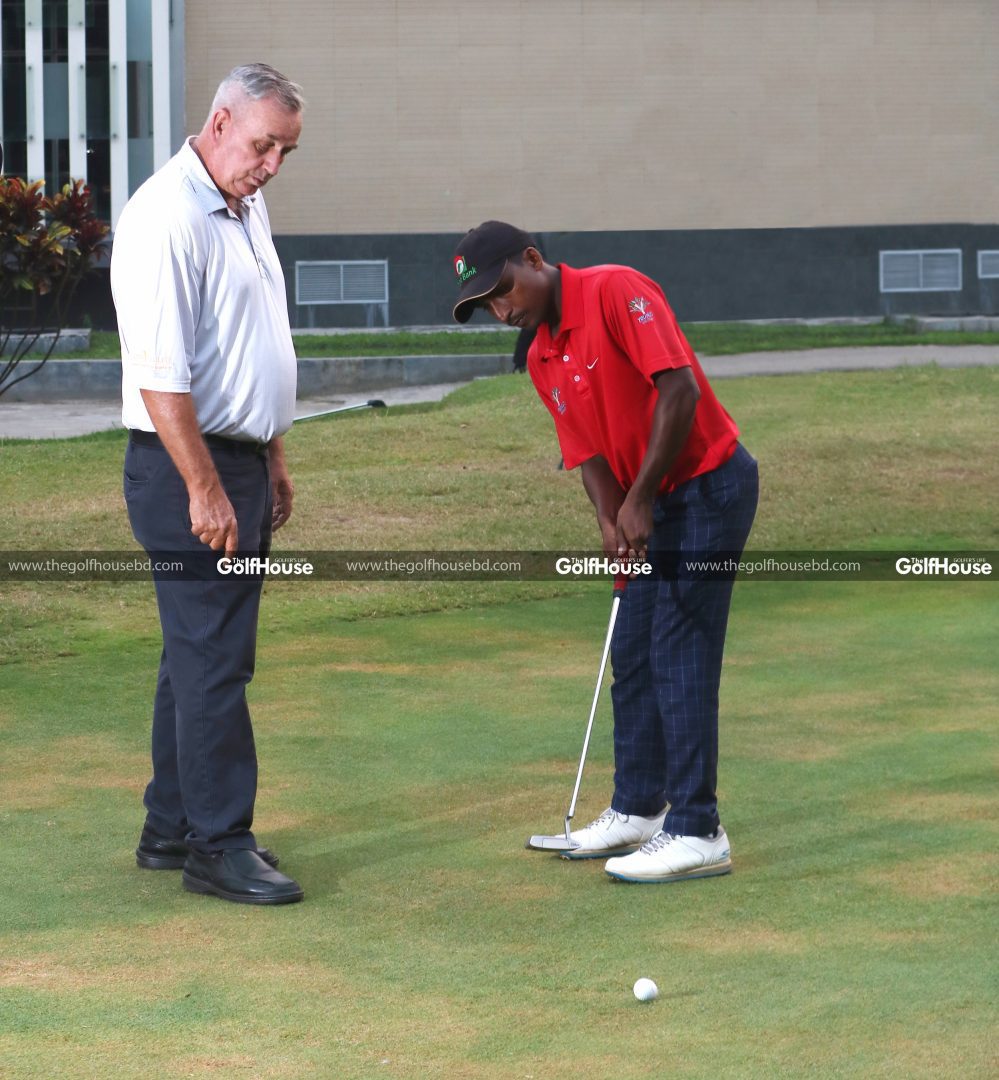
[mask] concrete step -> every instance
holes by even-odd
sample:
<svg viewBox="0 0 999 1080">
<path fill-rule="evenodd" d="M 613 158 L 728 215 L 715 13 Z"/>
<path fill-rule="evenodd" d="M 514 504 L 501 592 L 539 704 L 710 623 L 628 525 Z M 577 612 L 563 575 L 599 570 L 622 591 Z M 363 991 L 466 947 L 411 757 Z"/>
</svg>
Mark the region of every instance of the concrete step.
<svg viewBox="0 0 999 1080">
<path fill-rule="evenodd" d="M 506 353 L 484 354 L 372 357 L 300 358 L 298 362 L 298 397 L 330 396 L 388 388 L 470 381 L 477 377 L 508 372 L 512 369 L 512 357 Z M 0 396 L 0 402 L 84 401 L 106 401 L 121 400 L 121 360 L 60 360 L 52 358 L 35 374 L 17 384 Z M 18 370 L 26 371 L 34 364 L 29 359 Z"/>
</svg>

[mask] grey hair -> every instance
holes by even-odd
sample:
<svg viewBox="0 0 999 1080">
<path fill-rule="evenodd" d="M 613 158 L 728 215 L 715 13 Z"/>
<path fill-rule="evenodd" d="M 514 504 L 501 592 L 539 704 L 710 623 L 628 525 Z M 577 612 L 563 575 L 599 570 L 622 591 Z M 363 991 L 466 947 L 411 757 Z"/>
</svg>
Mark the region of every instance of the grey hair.
<svg viewBox="0 0 999 1080">
<path fill-rule="evenodd" d="M 212 104 L 213 111 L 221 107 L 227 107 L 232 100 L 233 91 L 238 91 L 253 101 L 272 97 L 290 112 L 301 112 L 305 105 L 302 88 L 272 67 L 263 63 L 254 63 L 235 67 L 220 83 Z"/>
</svg>

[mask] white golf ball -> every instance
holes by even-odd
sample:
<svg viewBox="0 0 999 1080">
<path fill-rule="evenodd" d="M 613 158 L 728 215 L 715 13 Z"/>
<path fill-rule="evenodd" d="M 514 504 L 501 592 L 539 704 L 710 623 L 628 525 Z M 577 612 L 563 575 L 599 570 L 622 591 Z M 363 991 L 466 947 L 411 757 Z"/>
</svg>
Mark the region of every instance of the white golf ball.
<svg viewBox="0 0 999 1080">
<path fill-rule="evenodd" d="M 654 981 L 648 978 L 638 978 L 634 985 L 633 990 L 635 996 L 639 1001 L 646 1002 L 653 1001 L 657 999 L 659 995 L 658 987 Z"/>
</svg>

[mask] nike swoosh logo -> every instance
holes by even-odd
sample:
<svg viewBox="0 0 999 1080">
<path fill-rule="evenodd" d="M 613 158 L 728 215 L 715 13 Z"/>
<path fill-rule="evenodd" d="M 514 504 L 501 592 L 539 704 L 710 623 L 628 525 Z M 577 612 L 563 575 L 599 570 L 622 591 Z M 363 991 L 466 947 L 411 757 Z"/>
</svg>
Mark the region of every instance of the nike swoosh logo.
<svg viewBox="0 0 999 1080">
<path fill-rule="evenodd" d="M 587 369 L 591 369 L 598 363 L 599 359 L 599 357 L 598 357 L 594 359 L 592 363 L 586 365 Z"/>
</svg>

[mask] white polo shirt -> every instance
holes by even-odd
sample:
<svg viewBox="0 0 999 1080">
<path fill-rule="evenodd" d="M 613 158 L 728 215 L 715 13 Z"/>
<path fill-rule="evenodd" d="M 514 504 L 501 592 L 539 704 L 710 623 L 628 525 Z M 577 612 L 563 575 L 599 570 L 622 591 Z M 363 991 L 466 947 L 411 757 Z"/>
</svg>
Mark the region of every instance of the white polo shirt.
<svg viewBox="0 0 999 1080">
<path fill-rule="evenodd" d="M 261 192 L 242 200 L 242 218 L 231 211 L 188 140 L 179 152 L 136 191 L 123 210 L 114 237 L 110 276 L 120 335 L 122 359 L 123 424 L 128 428 L 155 431 L 139 389 L 191 393 L 201 432 L 252 441 L 269 441 L 292 426 L 298 369 L 290 331 L 284 278 L 272 240 L 267 212 Z"/>
</svg>

